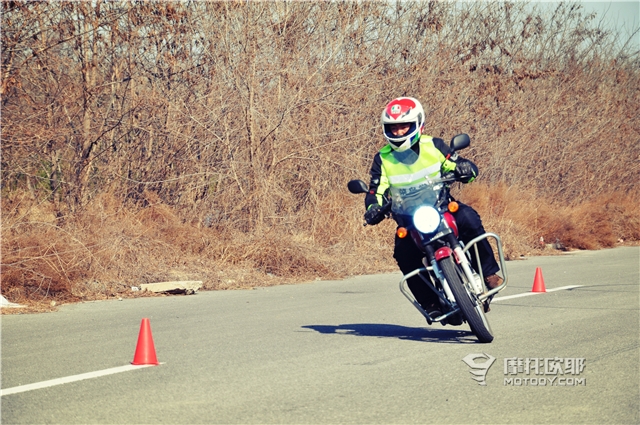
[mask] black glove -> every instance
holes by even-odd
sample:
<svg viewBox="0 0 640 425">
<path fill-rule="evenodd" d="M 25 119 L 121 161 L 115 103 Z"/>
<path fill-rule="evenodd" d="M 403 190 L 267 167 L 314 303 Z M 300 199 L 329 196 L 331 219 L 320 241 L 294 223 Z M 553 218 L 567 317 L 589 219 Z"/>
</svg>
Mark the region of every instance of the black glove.
<svg viewBox="0 0 640 425">
<path fill-rule="evenodd" d="M 457 163 L 454 172 L 456 180 L 466 183 L 473 181 L 475 179 L 476 175 L 475 169 L 470 161 L 462 160 Z"/>
<path fill-rule="evenodd" d="M 375 225 L 381 222 L 386 217 L 380 206 L 376 204 L 370 207 L 364 214 L 364 218 L 367 224 L 371 225 Z"/>
</svg>

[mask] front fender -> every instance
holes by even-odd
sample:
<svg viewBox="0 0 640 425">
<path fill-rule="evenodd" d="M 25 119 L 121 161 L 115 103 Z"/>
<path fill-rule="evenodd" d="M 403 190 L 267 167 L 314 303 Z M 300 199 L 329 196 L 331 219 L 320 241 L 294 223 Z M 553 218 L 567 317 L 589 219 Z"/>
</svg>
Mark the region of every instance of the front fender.
<svg viewBox="0 0 640 425">
<path fill-rule="evenodd" d="M 434 256 L 437 261 L 439 261 L 445 258 L 449 257 L 453 255 L 453 251 L 451 248 L 447 247 L 441 247 L 436 251 Z"/>
</svg>

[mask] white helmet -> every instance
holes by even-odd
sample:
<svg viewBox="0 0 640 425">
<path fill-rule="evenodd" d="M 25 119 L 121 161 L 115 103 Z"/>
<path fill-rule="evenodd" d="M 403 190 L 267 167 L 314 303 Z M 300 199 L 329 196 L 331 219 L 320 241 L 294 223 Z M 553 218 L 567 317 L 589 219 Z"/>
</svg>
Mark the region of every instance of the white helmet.
<svg viewBox="0 0 640 425">
<path fill-rule="evenodd" d="M 425 121 L 425 114 L 422 106 L 417 99 L 409 97 L 401 97 L 395 99 L 388 103 L 382 113 L 381 120 L 384 135 L 391 148 L 399 152 L 405 151 L 415 144 L 419 139 L 423 129 Z M 402 123 L 410 123 L 411 127 L 407 133 L 401 136 L 397 137 L 392 134 L 389 127 L 390 124 L 400 124 Z"/>
</svg>

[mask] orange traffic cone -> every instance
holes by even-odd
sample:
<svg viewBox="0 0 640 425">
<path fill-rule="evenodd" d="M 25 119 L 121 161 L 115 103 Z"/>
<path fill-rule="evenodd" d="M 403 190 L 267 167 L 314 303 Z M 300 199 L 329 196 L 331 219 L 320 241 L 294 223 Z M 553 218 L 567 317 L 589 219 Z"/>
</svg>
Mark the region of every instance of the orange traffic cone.
<svg viewBox="0 0 640 425">
<path fill-rule="evenodd" d="M 149 321 L 149 318 L 143 318 L 141 324 L 137 345 L 133 361 L 131 364 L 136 365 L 159 365 L 157 359 Z"/>
<path fill-rule="evenodd" d="M 532 289 L 532 292 L 546 292 L 544 281 L 542 274 L 541 268 L 537 267 L 536 269 L 534 281 Z"/>
</svg>

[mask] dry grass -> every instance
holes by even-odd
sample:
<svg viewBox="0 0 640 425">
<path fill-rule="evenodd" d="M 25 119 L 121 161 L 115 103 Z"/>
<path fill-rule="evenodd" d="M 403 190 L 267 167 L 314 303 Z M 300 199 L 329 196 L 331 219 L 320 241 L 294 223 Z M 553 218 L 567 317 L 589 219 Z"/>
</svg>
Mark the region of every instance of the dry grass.
<svg viewBox="0 0 640 425">
<path fill-rule="evenodd" d="M 640 242 L 640 212 L 636 206 L 636 197 L 628 197 L 622 193 L 605 194 L 582 202 L 568 205 L 564 204 L 560 200 L 541 195 L 536 192 L 502 184 L 492 186 L 479 182 L 463 188 L 459 199 L 477 208 L 482 218 L 486 229 L 501 236 L 507 257 L 512 260 L 522 256 L 545 254 L 550 252 L 540 245 L 541 236 L 546 244 L 558 244 L 568 249 L 597 249 L 611 247 L 624 242 Z"/>
<path fill-rule="evenodd" d="M 152 205 L 138 210 L 124 209 L 106 195 L 92 207 L 60 227 L 50 215 L 50 221 L 21 221 L 14 224 L 6 214 L 3 221 L 3 258 L 2 293 L 8 300 L 28 306 L 26 311 L 48 311 L 63 303 L 101 299 L 145 296 L 152 295 L 131 291 L 131 286 L 167 280 L 203 280 L 205 290 L 225 290 L 327 279 L 338 279 L 353 275 L 396 271 L 391 257 L 394 226 L 390 220 L 376 227 L 362 227 L 360 199 L 351 199 L 340 214 L 325 216 L 312 233 L 272 228 L 260 233 L 244 233 L 235 228 L 210 228 L 184 223 L 167 205 Z M 632 242 L 640 241 L 640 215 L 632 200 L 614 194 L 573 206 L 542 202 L 534 193 L 503 185 L 491 186 L 479 182 L 463 187 L 458 198 L 479 210 L 486 229 L 501 236 L 508 259 L 554 253 L 539 247 L 540 235 L 548 242 L 559 241 L 569 249 L 594 249 L 615 246 L 620 239 Z M 3 309 L 3 313 L 25 312 L 25 309 Z"/>
<path fill-rule="evenodd" d="M 23 216 L 7 210 L 3 216 L 2 243 L 3 272 L 2 277 L 2 294 L 12 302 L 28 305 L 28 311 L 45 311 L 63 303 L 101 299 L 144 296 L 141 292 L 132 292 L 131 287 L 146 283 L 171 280 L 203 280 L 205 290 L 235 289 L 323 279 L 334 279 L 356 274 L 393 270 L 388 263 L 388 247 L 378 241 L 381 229 L 369 229 L 378 235 L 373 239 L 356 242 L 340 233 L 340 223 L 329 223 L 325 220 L 316 224 L 318 228 L 312 235 L 300 232 L 287 232 L 282 229 L 267 229 L 262 233 L 245 233 L 232 226 L 211 228 L 185 223 L 166 205 L 156 204 L 141 208 L 123 208 L 108 195 L 103 195 L 88 208 L 71 219 L 57 219 L 52 215 L 45 214 L 48 204 L 33 205 L 29 210 L 33 216 L 45 217 L 48 221 L 25 221 Z M 3 309 L 4 313 L 22 313 L 22 309 Z M 358 213 L 356 226 L 361 223 Z"/>
</svg>

